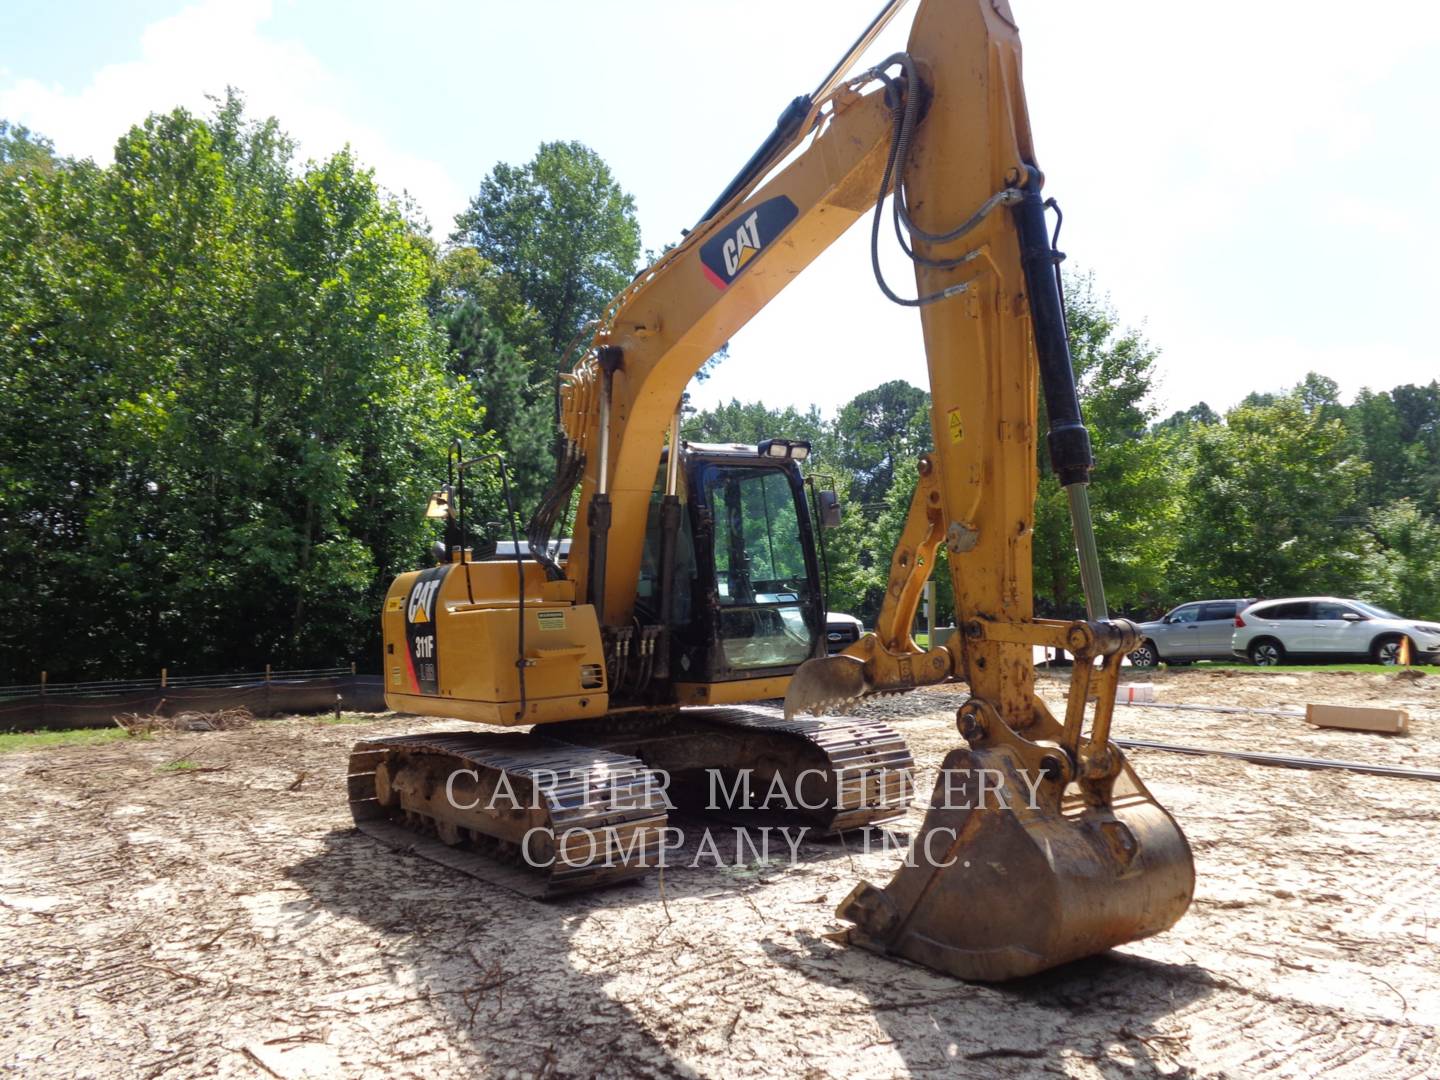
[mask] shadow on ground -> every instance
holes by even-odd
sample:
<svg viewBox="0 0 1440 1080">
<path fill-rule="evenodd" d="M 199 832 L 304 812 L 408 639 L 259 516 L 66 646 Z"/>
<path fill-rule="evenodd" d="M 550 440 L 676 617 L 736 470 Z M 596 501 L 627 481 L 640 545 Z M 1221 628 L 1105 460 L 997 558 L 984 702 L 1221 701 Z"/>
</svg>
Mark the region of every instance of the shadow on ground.
<svg viewBox="0 0 1440 1080">
<path fill-rule="evenodd" d="M 830 939 L 798 936 L 799 952 L 767 945 L 773 959 L 800 971 L 818 985 L 860 992 L 911 1074 L 951 1071 L 968 1076 L 1012 1077 L 1065 1074 L 1081 1059 L 1102 1076 L 1162 1075 L 1187 1078 L 1194 1072 L 1176 1059 L 1185 1047 L 1184 1040 L 1160 1028 L 1159 1022 L 1214 991 L 1213 977 L 1197 965 L 1159 962 L 1113 950 L 1039 974 L 1001 984 L 967 983 L 898 958 L 878 955 L 853 947 L 838 949 Z"/>
<path fill-rule="evenodd" d="M 699 953 L 701 930 L 682 915 L 671 924 L 658 908 L 655 880 L 542 903 L 387 848 L 352 829 L 329 834 L 324 852 L 291 867 L 287 875 L 330 913 L 374 930 L 391 979 L 373 1006 L 383 1010 L 402 986 L 409 1000 L 422 999 L 468 1067 L 534 1076 L 697 1076 L 676 1051 L 725 1071 L 725 1019 L 771 992 L 813 1003 L 804 1011 L 822 1025 L 829 1013 L 852 1018 L 836 1036 L 889 1046 L 911 1073 L 958 1070 L 968 1075 L 1016 1076 L 1054 1072 L 1079 1056 L 1106 1077 L 1144 1071 L 1186 1076 L 1172 1052 L 1182 1048 L 1157 1022 L 1213 989 L 1208 973 L 1192 965 L 1163 964 L 1115 952 L 1002 986 L 968 984 L 908 963 L 833 944 L 780 912 L 769 933 L 730 942 L 729 936 L 753 934 L 753 926 L 725 925 L 707 930 L 712 953 L 681 975 L 711 966 L 725 1008 L 670 999 L 662 991 L 675 978 L 659 953 L 680 943 Z M 672 903 L 753 896 L 766 906 L 764 881 L 679 868 L 667 872 Z M 806 843 L 799 872 L 835 869 L 848 878 L 842 845 Z M 404 1030 L 395 1033 L 395 1064 L 404 1063 L 407 1047 Z"/>
<path fill-rule="evenodd" d="M 383 951 L 394 983 L 411 988 L 411 997 L 425 1000 L 449 1027 L 452 1043 L 468 1046 L 485 1070 L 503 1076 L 511 1069 L 535 1077 L 581 1075 L 672 1077 L 697 1075 L 673 1058 L 604 988 L 610 972 L 582 973 L 570 961 L 570 935 L 597 907 L 623 905 L 645 898 L 641 889 L 629 884 L 555 902 L 538 902 L 390 848 L 350 828 L 327 835 L 323 852 L 291 867 L 286 874 L 331 914 L 361 923 L 381 935 L 376 947 Z M 404 1061 L 404 1039 L 397 1039 L 395 1065 Z"/>
</svg>

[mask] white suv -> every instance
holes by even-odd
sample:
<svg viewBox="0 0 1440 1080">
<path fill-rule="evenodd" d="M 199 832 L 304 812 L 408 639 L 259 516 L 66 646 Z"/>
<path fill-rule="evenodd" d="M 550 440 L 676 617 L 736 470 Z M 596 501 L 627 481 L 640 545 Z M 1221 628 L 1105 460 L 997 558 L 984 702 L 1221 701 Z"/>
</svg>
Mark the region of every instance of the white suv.
<svg viewBox="0 0 1440 1080">
<path fill-rule="evenodd" d="M 1261 666 L 1280 664 L 1288 658 L 1367 658 L 1379 664 L 1397 664 L 1402 640 L 1409 638 L 1413 663 L 1434 663 L 1440 656 L 1440 624 L 1411 621 L 1372 605 L 1356 600 L 1331 597 L 1306 597 L 1269 600 L 1254 604 L 1236 615 L 1232 640 L 1233 652 Z"/>
</svg>

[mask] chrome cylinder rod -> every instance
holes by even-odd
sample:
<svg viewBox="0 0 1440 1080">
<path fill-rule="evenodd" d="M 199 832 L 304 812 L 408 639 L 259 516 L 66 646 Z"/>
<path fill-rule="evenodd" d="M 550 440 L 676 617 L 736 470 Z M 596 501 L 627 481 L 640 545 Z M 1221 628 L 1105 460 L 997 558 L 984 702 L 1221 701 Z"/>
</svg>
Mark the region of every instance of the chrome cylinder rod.
<svg viewBox="0 0 1440 1080">
<path fill-rule="evenodd" d="M 680 452 L 681 409 L 678 405 L 672 419 L 668 439 L 667 468 L 666 476 L 665 495 L 672 496 L 677 495 Z"/>
<path fill-rule="evenodd" d="M 1100 568 L 1088 496 L 1088 484 L 1075 482 L 1066 487 L 1072 526 L 1079 565 L 1082 587 L 1085 597 L 1088 618 L 1092 621 L 1108 621 L 1109 617 Z"/>
</svg>

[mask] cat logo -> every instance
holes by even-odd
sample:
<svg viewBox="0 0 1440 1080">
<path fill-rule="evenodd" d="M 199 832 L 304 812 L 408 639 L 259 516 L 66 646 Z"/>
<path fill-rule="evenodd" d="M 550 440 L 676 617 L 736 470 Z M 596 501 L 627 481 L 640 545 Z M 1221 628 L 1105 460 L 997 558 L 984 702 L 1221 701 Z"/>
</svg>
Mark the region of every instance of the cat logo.
<svg viewBox="0 0 1440 1080">
<path fill-rule="evenodd" d="M 434 598 L 441 582 L 437 577 L 436 579 L 418 581 L 410 594 L 407 616 L 410 623 L 429 623 L 433 615 Z"/>
<path fill-rule="evenodd" d="M 738 217 L 719 229 L 702 247 L 700 253 L 702 268 L 708 280 L 718 288 L 724 289 L 774 240 L 794 221 L 799 214 L 795 205 L 787 196 L 778 196 L 741 212 Z"/>
<path fill-rule="evenodd" d="M 406 661 L 413 693 L 434 695 L 439 693 L 437 635 L 438 627 L 435 620 L 437 595 L 452 565 L 448 564 L 422 571 L 411 586 L 406 607 Z"/>
<path fill-rule="evenodd" d="M 732 279 L 745 264 L 759 252 L 758 211 L 751 214 L 740 227 L 735 237 L 725 241 L 722 250 L 727 273 Z"/>
</svg>

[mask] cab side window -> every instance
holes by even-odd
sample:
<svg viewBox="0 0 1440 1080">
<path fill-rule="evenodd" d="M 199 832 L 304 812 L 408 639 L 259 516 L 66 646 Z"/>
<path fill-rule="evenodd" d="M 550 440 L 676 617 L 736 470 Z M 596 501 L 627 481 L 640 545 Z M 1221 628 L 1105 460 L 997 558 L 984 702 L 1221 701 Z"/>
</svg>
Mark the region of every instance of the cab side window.
<svg viewBox="0 0 1440 1080">
<path fill-rule="evenodd" d="M 1200 613 L 1200 607 L 1197 605 L 1192 605 L 1175 610 L 1169 621 L 1180 623 L 1192 623 L 1198 621 Z"/>
<path fill-rule="evenodd" d="M 1232 603 L 1216 603 L 1203 605 L 1200 616 L 1200 621 L 1226 621 L 1233 620 L 1237 612 L 1237 604 Z"/>
</svg>

